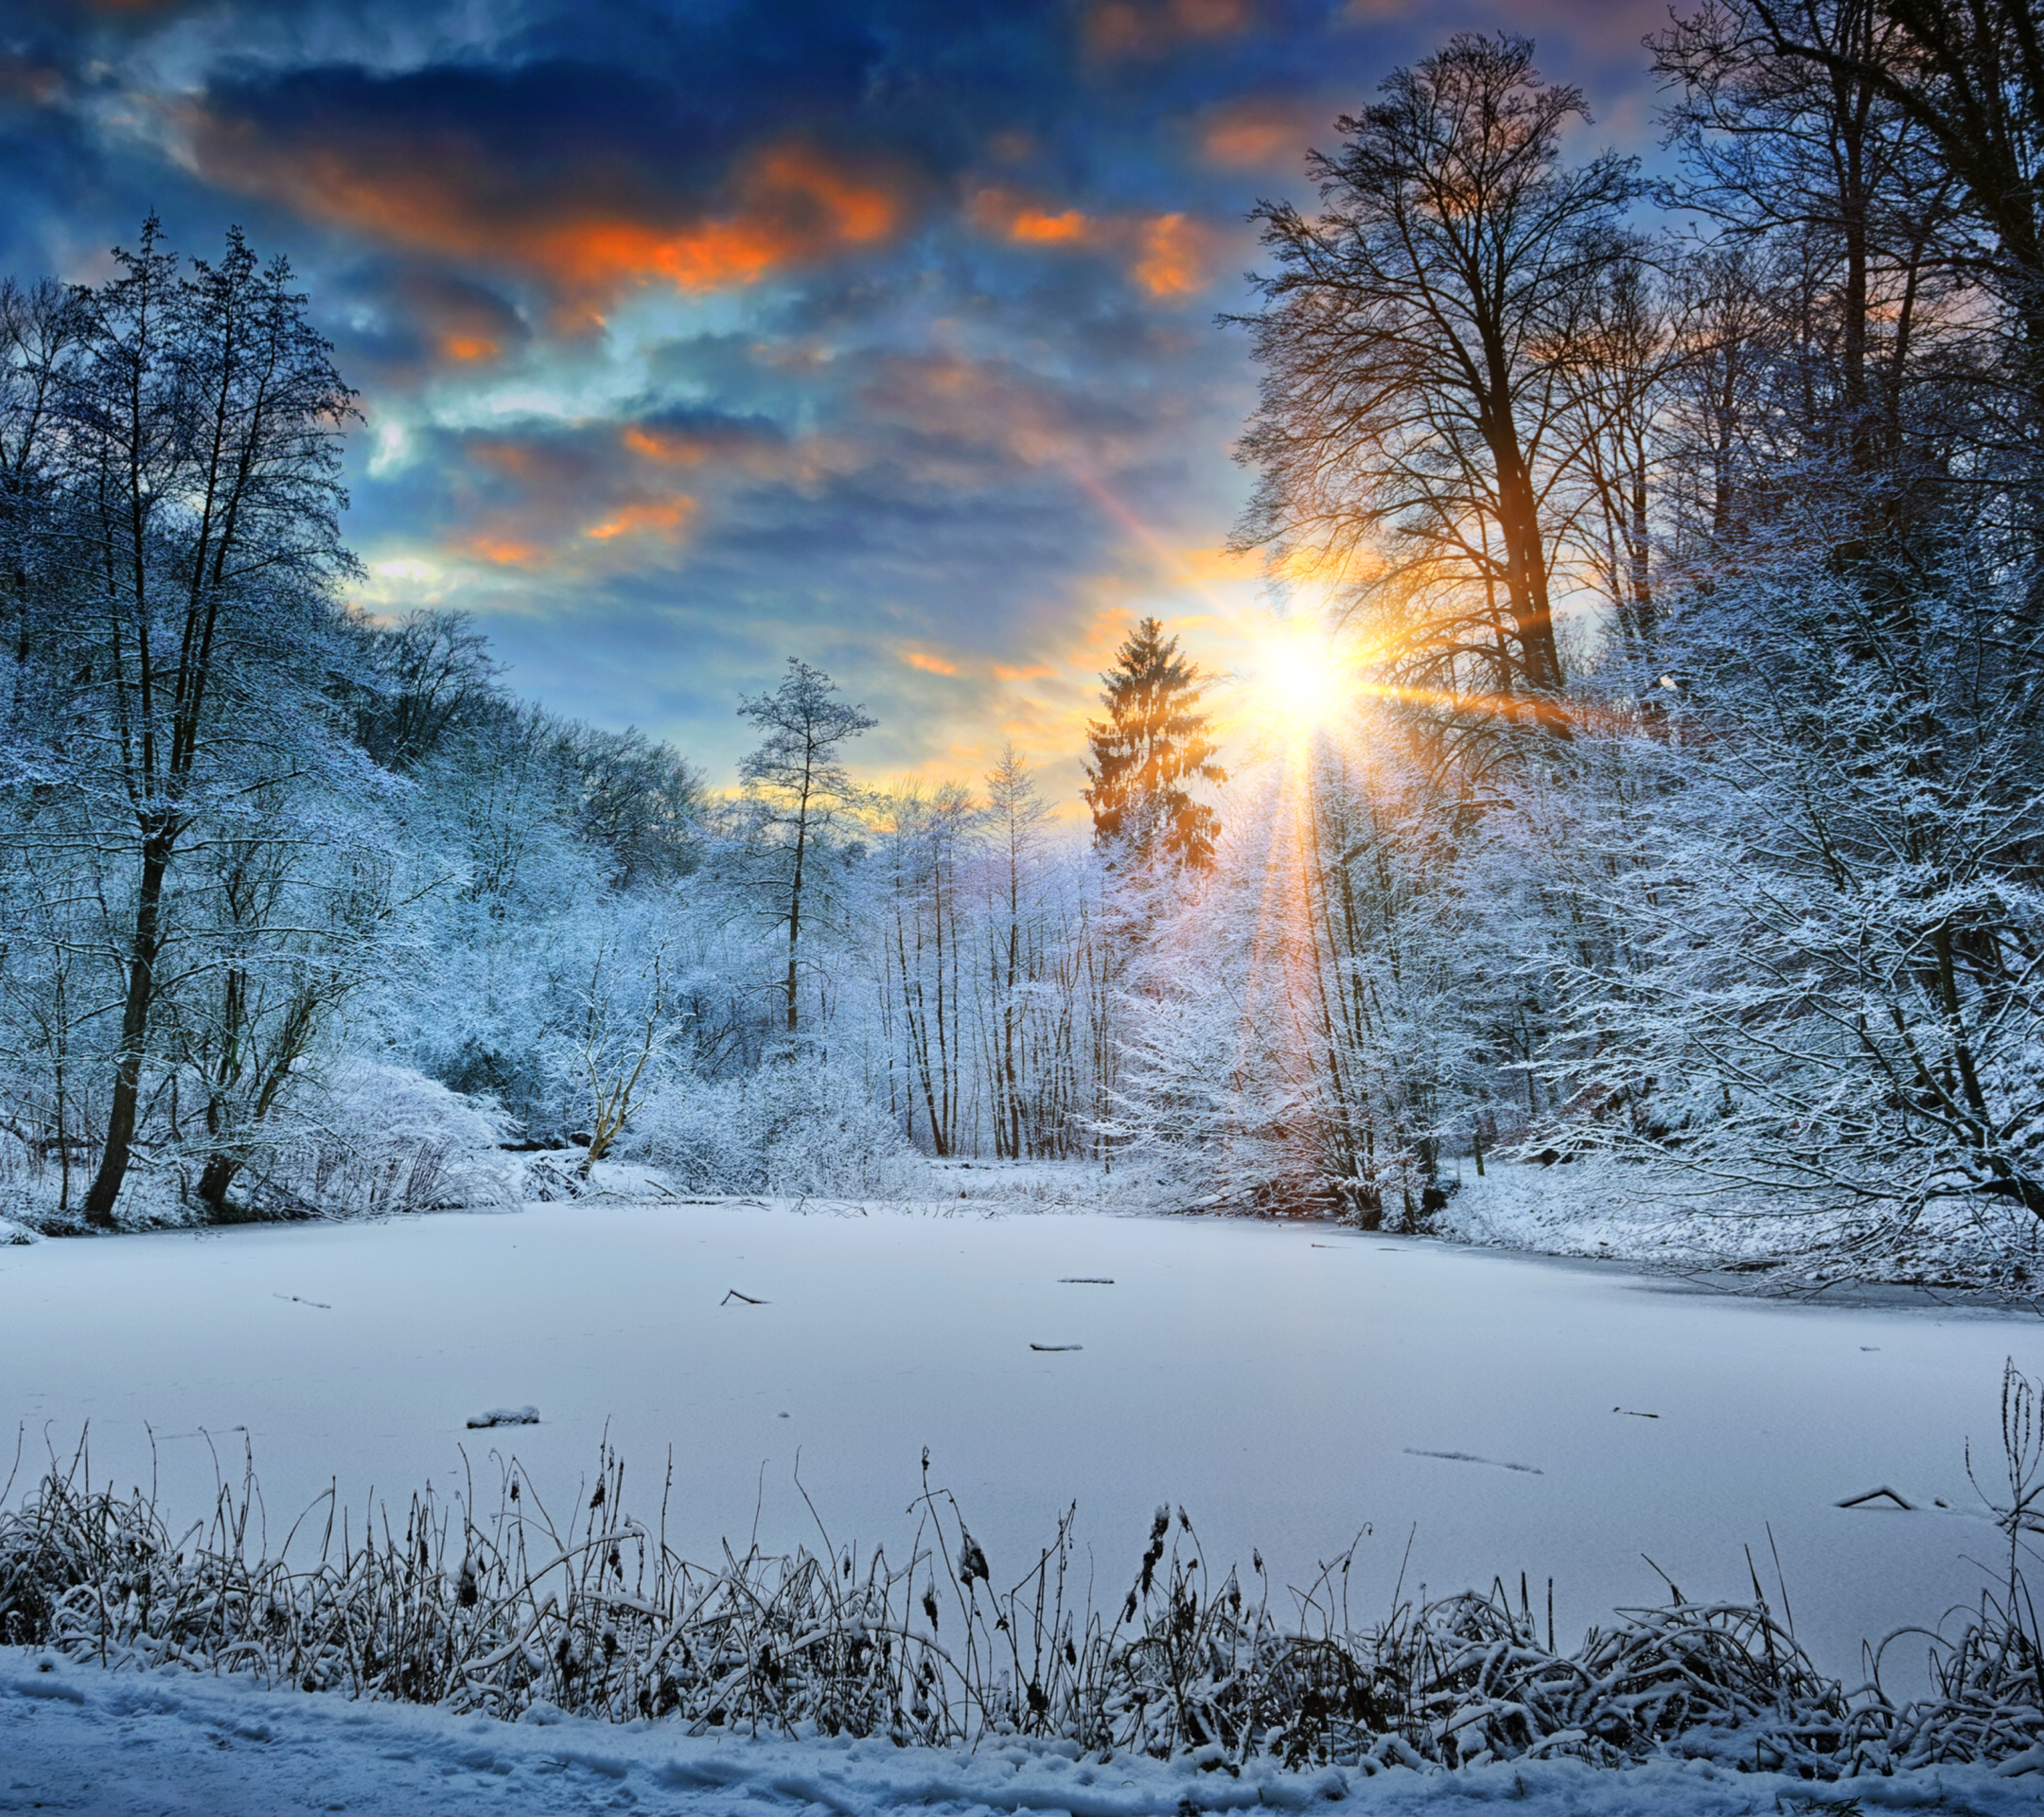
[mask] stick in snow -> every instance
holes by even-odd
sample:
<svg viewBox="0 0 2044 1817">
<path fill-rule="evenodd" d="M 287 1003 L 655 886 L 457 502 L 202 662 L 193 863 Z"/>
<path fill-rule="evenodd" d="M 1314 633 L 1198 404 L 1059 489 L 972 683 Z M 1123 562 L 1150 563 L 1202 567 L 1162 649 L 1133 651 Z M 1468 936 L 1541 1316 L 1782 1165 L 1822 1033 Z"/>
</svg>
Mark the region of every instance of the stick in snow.
<svg viewBox="0 0 2044 1817">
<path fill-rule="evenodd" d="M 735 1298 L 749 1305 L 759 1306 L 770 1303 L 749 1296 L 733 1289 L 728 1292 L 724 1299 L 719 1302 L 720 1307 L 729 1303 L 731 1299 Z"/>
<path fill-rule="evenodd" d="M 1507 1461 L 1488 1459 L 1474 1455 L 1456 1452 L 1427 1450 L 1404 1447 L 1405 1455 L 1453 1461 L 1460 1461 L 1488 1466 L 1523 1473 L 1540 1474 L 1544 1473 L 1538 1468 Z"/>
<path fill-rule="evenodd" d="M 1060 1278 L 1059 1284 L 1115 1284 L 1114 1278 L 1074 1277 L 1072 1278 Z"/>
<path fill-rule="evenodd" d="M 1029 1348 L 1033 1351 L 1042 1352 L 1055 1352 L 1077 1351 L 1083 1350 L 1083 1346 L 1076 1344 L 1053 1345 L 1046 1345 L 1031 1343 Z"/>
<path fill-rule="evenodd" d="M 1625 1409 L 1620 1406 L 1614 1406 L 1612 1411 L 1630 1417 L 1657 1420 L 1661 1417 L 1658 1413 L 1649 1413 Z"/>
<path fill-rule="evenodd" d="M 332 1309 L 329 1303 L 314 1301 L 301 1297 L 274 1293 L 273 1297 L 288 1302 L 326 1310 Z"/>
<path fill-rule="evenodd" d="M 1881 1486 L 1834 1504 L 1841 1508 L 1853 1508 L 1884 1497 L 1888 1498 L 1898 1508 L 1906 1511 L 1914 1511 L 1912 1506 L 1890 1487 Z"/>
<path fill-rule="evenodd" d="M 489 1409 L 479 1415 L 470 1417 L 466 1423 L 469 1429 L 481 1429 L 515 1425 L 525 1425 L 540 1423 L 537 1407 L 528 1404 L 520 1407 Z"/>
</svg>

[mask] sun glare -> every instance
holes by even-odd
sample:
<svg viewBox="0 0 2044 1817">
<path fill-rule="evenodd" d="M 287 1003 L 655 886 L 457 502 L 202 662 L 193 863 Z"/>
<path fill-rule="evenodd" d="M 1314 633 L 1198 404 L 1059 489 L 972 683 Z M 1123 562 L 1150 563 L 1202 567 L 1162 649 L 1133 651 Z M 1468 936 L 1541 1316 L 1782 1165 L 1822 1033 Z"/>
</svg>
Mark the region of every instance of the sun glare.
<svg viewBox="0 0 2044 1817">
<path fill-rule="evenodd" d="M 1347 700 L 1342 663 L 1325 640 L 1295 633 L 1275 636 L 1263 642 L 1251 673 L 1260 713 L 1278 727 L 1301 732 L 1324 726 L 1340 717 Z"/>
</svg>

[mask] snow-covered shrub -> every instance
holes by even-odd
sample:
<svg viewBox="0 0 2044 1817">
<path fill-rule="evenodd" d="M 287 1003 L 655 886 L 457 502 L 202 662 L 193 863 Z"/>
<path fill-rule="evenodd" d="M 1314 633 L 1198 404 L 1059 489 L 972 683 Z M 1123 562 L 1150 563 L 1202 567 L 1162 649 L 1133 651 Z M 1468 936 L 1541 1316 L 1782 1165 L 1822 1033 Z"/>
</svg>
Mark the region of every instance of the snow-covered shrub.
<svg viewBox="0 0 2044 1817">
<path fill-rule="evenodd" d="M 512 1202 L 514 1172 L 499 1150 L 504 1119 L 479 1100 L 460 1095 L 412 1068 L 351 1060 L 293 1100 L 290 1109 L 273 1120 L 245 1174 L 251 1216 L 316 1217 L 377 1216 Z"/>
<path fill-rule="evenodd" d="M 685 1077 L 667 1084 L 644 1107 L 620 1145 L 620 1154 L 661 1168 L 678 1190 L 697 1192 L 800 1194 L 850 1198 L 901 1197 L 914 1192 L 922 1164 L 898 1129 L 849 1068 L 821 1059 L 803 1057 L 766 1065 L 737 1079 L 713 1081 Z"/>
</svg>

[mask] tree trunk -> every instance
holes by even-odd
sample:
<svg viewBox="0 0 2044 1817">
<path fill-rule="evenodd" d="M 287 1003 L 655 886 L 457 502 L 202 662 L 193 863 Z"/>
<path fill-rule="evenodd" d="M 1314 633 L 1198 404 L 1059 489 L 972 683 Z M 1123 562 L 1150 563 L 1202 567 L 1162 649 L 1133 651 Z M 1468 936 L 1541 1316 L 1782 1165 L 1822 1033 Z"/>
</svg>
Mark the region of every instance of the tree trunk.
<svg viewBox="0 0 2044 1817">
<path fill-rule="evenodd" d="M 225 1155 L 217 1153 L 208 1157 L 196 1190 L 197 1197 L 207 1209 L 210 1221 L 217 1223 L 237 1222 L 237 1217 L 228 1205 L 226 1196 L 228 1190 L 240 1172 L 240 1162 Z"/>
<path fill-rule="evenodd" d="M 797 1034 L 799 1026 L 799 945 L 805 852 L 807 792 L 805 787 L 802 804 L 802 819 L 798 820 L 788 921 L 788 947 L 784 983 L 786 1033 L 792 1038 Z"/>
<path fill-rule="evenodd" d="M 1502 530 L 1506 545 L 1508 602 L 1520 647 L 1522 675 L 1529 689 L 1544 694 L 1559 693 L 1563 685 L 1563 674 L 1554 631 L 1542 538 L 1531 481 L 1516 446 L 1501 445 L 1495 449 Z"/>
<path fill-rule="evenodd" d="M 130 1162 L 138 1114 L 140 1080 L 153 999 L 155 969 L 162 948 L 162 893 L 174 841 L 170 833 L 159 830 L 146 836 L 121 1032 L 101 1163 L 82 1203 L 87 1223 L 101 1229 L 114 1228 L 113 1211 Z"/>
</svg>

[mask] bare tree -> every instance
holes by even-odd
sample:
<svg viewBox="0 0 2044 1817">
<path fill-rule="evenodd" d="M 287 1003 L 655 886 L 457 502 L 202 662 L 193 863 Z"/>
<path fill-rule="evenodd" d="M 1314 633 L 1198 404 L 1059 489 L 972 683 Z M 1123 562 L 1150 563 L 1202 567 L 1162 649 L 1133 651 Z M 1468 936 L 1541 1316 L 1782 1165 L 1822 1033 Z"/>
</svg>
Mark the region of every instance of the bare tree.
<svg viewBox="0 0 2044 1817">
<path fill-rule="evenodd" d="M 767 845 L 781 856 L 766 883 L 775 902 L 775 918 L 786 927 L 786 956 L 784 987 L 786 1032 L 792 1039 L 800 1028 L 799 987 L 805 899 L 814 847 L 855 793 L 837 755 L 840 746 L 879 723 L 861 707 L 835 697 L 839 690 L 827 675 L 797 658 L 789 658 L 787 673 L 775 692 L 742 699 L 737 712 L 765 734 L 761 745 L 742 762 L 739 772 L 759 817 L 758 827 Z"/>
<path fill-rule="evenodd" d="M 1473 677 L 1500 702 L 1519 694 L 1550 700 L 1564 682 L 1550 598 L 1566 450 L 1556 429 L 1570 354 L 1563 328 L 1587 278 L 1625 250 L 1613 225 L 1638 189 L 1633 162 L 1609 153 L 1572 168 L 1560 160 L 1559 132 L 1586 110 L 1577 89 L 1545 84 L 1534 69 L 1529 40 L 1459 34 L 1441 51 L 1386 79 L 1381 101 L 1335 123 L 1346 141 L 1335 153 L 1308 155 L 1325 206 L 1312 221 L 1286 203 L 1260 203 L 1254 212 L 1278 270 L 1260 282 L 1266 307 L 1244 320 L 1265 370 L 1260 404 L 1238 453 L 1262 476 L 1233 545 L 1274 548 L 1279 565 L 1373 601 L 1383 640 L 1416 682 L 1460 693 Z"/>
<path fill-rule="evenodd" d="M 2035 398 L 2044 397 L 2044 36 L 2031 0 L 1859 0 L 1835 11 L 1863 17 L 1866 23 L 1852 33 L 1826 29 L 1834 11 L 1810 0 L 1753 0 L 1753 11 L 1772 54 L 1878 97 L 1936 145 L 1941 162 L 1957 185 L 1959 206 L 1984 233 L 1963 261 L 1974 274 L 1992 283 L 2020 327 L 2022 374 Z"/>
<path fill-rule="evenodd" d="M 247 787 L 251 769 L 287 772 L 295 715 L 281 697 L 291 657 L 315 638 L 330 581 L 349 566 L 339 541 L 339 437 L 355 412 L 283 260 L 264 267 L 236 229 L 218 266 L 196 260 L 185 278 L 151 218 L 135 252 L 116 252 L 119 275 L 79 298 L 85 321 L 64 396 L 70 533 L 90 583 L 91 682 L 107 745 L 103 767 L 126 818 L 136 882 L 122 938 L 122 1008 L 101 1163 L 83 1203 L 88 1221 L 108 1227 L 131 1159 L 166 927 L 166 885 L 178 852 L 202 813 L 224 751 L 238 752 L 231 788 Z"/>
<path fill-rule="evenodd" d="M 1672 133 L 1684 153 L 1685 178 L 1667 198 L 1716 221 L 1735 241 L 1771 238 L 1792 251 L 1803 270 L 1788 296 L 1796 297 L 1797 392 L 1779 394 L 1810 434 L 1821 427 L 1843 470 L 1861 474 L 1894 461 L 1898 451 L 1901 390 L 1940 287 L 1927 255 L 1950 214 L 1951 180 L 1937 168 L 1928 135 L 1887 91 L 1884 79 L 1908 57 L 1903 33 L 1872 0 L 1798 0 L 1770 8 L 1742 0 L 1709 0 L 1650 41 L 1657 71 L 1680 85 L 1668 115 Z M 1789 25 L 1832 59 L 1828 63 L 1781 53 L 1777 33 Z"/>
</svg>

